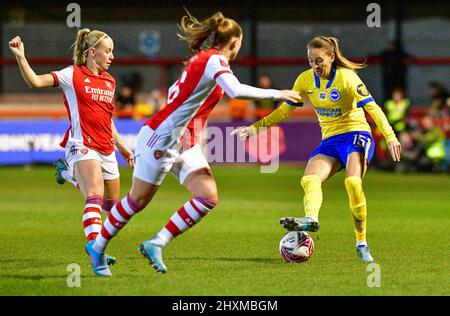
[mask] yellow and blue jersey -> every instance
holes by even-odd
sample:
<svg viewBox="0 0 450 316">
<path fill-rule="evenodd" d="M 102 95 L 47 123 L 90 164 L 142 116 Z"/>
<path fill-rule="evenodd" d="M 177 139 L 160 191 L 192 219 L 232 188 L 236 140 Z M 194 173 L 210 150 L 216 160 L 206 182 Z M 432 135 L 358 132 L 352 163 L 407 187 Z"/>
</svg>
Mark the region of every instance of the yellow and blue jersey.
<svg viewBox="0 0 450 316">
<path fill-rule="evenodd" d="M 315 110 L 317 116 L 321 127 L 323 139 L 339 134 L 355 131 L 365 131 L 370 132 L 370 127 L 366 121 L 364 111 L 362 107 L 370 103 L 376 103 L 356 73 L 352 70 L 334 65 L 331 71 L 331 76 L 329 80 L 322 79 L 311 69 L 300 74 L 294 85 L 293 90 L 298 91 L 304 100 L 307 96 Z"/>
<path fill-rule="evenodd" d="M 385 116 L 357 74 L 353 70 L 338 66 L 333 65 L 330 79 L 322 79 L 311 69 L 305 71 L 300 74 L 294 84 L 293 90 L 298 92 L 304 101 L 307 96 L 314 108 L 320 124 L 322 133 L 322 139 L 326 139 L 333 136 L 350 132 L 370 132 L 371 130 L 364 113 L 365 108 L 374 119 L 378 127 L 382 130 L 387 142 L 396 139 L 395 135 Z M 296 106 L 302 106 L 302 103 L 294 104 L 285 101 L 279 108 L 270 115 L 252 125 L 253 128 L 257 130 L 261 127 L 269 127 L 278 123 L 285 119 L 292 113 Z"/>
</svg>

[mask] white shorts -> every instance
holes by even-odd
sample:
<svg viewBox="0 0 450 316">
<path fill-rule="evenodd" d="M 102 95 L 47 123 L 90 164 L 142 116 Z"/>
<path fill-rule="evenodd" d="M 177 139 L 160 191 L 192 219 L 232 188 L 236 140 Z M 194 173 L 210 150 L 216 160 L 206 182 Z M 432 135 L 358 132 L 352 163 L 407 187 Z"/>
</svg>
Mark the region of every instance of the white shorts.
<svg viewBox="0 0 450 316">
<path fill-rule="evenodd" d="M 205 168 L 210 170 L 210 167 L 198 144 L 180 154 L 177 150 L 171 149 L 162 150 L 158 149 L 158 143 L 153 144 L 150 140 L 155 132 L 149 126 L 145 125 L 141 129 L 137 137 L 135 152 L 135 166 L 133 176 L 145 182 L 160 185 L 169 171 L 173 174 L 182 185 L 189 174 L 195 171 Z"/>
<path fill-rule="evenodd" d="M 66 146 L 66 160 L 69 166 L 69 171 L 71 176 L 75 179 L 74 173 L 74 166 L 76 162 L 85 160 L 89 160 L 94 159 L 99 161 L 102 169 L 103 179 L 106 180 L 112 180 L 116 179 L 120 177 L 115 151 L 108 155 L 104 155 L 77 142 L 71 142 L 69 141 Z"/>
</svg>

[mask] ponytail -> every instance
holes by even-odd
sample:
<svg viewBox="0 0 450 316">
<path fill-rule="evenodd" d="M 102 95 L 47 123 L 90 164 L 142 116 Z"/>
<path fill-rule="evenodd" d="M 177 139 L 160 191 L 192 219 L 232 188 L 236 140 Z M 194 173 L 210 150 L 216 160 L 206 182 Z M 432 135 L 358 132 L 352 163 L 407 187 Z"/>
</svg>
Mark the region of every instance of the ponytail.
<svg viewBox="0 0 450 316">
<path fill-rule="evenodd" d="M 91 48 L 98 47 L 99 44 L 104 38 L 109 37 L 106 33 L 96 30 L 91 31 L 87 27 L 78 31 L 76 39 L 72 47 L 74 48 L 73 55 L 73 61 L 75 65 L 81 66 L 86 64 L 88 52 Z"/>
<path fill-rule="evenodd" d="M 325 48 L 328 54 L 335 53 L 335 59 L 334 63 L 339 66 L 350 69 L 354 71 L 366 67 L 366 63 L 357 63 L 349 61 L 348 59 L 344 57 L 339 47 L 338 39 L 333 37 L 317 36 L 310 41 L 307 46 L 308 49 L 319 48 Z"/>
<path fill-rule="evenodd" d="M 221 12 L 218 12 L 203 21 L 200 21 L 192 15 L 186 10 L 187 15 L 182 17 L 179 27 L 183 34 L 176 34 L 180 39 L 187 42 L 189 51 L 194 55 L 200 51 L 212 47 L 225 45 L 233 37 L 240 37 L 243 33 L 242 29 L 237 22 L 224 16 Z"/>
</svg>

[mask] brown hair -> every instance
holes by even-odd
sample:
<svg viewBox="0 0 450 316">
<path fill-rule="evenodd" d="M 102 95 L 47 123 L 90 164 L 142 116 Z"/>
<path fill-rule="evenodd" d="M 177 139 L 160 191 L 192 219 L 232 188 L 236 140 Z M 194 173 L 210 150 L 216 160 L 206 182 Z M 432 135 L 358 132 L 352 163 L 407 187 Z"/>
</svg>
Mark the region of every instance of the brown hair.
<svg viewBox="0 0 450 316">
<path fill-rule="evenodd" d="M 321 36 L 317 36 L 311 40 L 307 45 L 308 50 L 309 49 L 322 48 L 326 49 L 328 54 L 335 53 L 335 59 L 334 63 L 340 66 L 350 69 L 354 71 L 363 68 L 367 65 L 364 63 L 358 63 L 352 62 L 345 58 L 340 50 L 337 38 Z"/>
<path fill-rule="evenodd" d="M 90 31 L 87 27 L 78 31 L 76 39 L 72 47 L 74 48 L 73 55 L 73 60 L 74 64 L 79 66 L 86 64 L 86 60 L 89 49 L 98 47 L 102 39 L 109 37 L 106 33 L 101 31 L 96 30 Z"/>
<path fill-rule="evenodd" d="M 243 33 L 242 29 L 238 23 L 232 19 L 224 17 L 222 13 L 218 12 L 204 20 L 200 21 L 192 15 L 186 10 L 187 15 L 182 17 L 179 27 L 183 34 L 177 34 L 180 39 L 187 42 L 189 46 L 189 51 L 194 55 L 201 50 L 216 46 L 220 46 L 226 44 L 233 37 L 240 37 Z"/>
</svg>

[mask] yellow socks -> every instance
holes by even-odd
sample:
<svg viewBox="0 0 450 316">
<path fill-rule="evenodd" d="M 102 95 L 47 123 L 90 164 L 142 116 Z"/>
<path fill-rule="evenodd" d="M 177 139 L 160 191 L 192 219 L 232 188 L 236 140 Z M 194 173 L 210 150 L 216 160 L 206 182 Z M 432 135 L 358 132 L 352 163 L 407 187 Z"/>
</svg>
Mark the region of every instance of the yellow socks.
<svg viewBox="0 0 450 316">
<path fill-rule="evenodd" d="M 303 188 L 305 193 L 303 201 L 304 203 L 304 208 L 306 216 L 318 220 L 318 216 L 319 212 L 322 202 L 322 191 L 321 186 L 322 182 L 319 176 L 313 175 L 309 175 L 307 176 L 303 176 L 301 180 L 301 184 Z"/>
<path fill-rule="evenodd" d="M 366 224 L 367 212 L 366 201 L 363 190 L 362 185 L 362 179 L 359 177 L 352 176 L 345 179 L 345 185 L 349 198 L 349 203 L 353 218 L 355 227 L 356 238 L 357 242 L 362 242 L 366 240 Z"/>
</svg>

